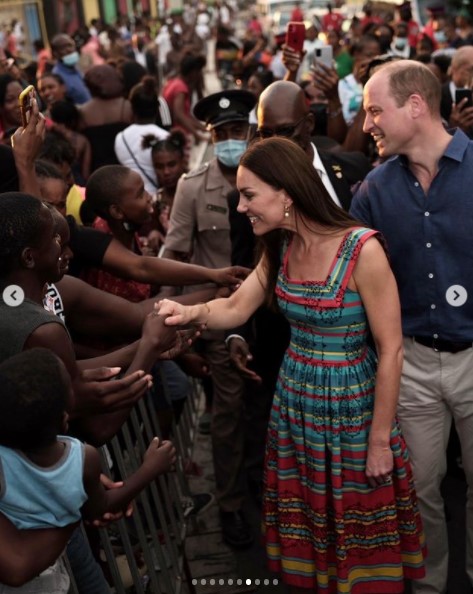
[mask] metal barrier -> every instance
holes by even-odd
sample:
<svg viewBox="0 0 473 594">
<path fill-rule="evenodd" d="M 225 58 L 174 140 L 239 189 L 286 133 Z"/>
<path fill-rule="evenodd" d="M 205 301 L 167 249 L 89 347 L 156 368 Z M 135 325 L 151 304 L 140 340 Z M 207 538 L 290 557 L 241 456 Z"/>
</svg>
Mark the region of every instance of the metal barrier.
<svg viewBox="0 0 473 594">
<path fill-rule="evenodd" d="M 192 446 L 197 419 L 198 405 L 201 394 L 199 383 L 194 383 L 177 426 L 173 423 L 171 438 L 178 452 L 176 471 L 160 476 L 134 500 L 134 510 L 131 518 L 119 520 L 108 527 L 100 529 L 100 538 L 103 561 L 114 592 L 124 594 L 128 592 L 166 594 L 195 593 L 185 553 L 185 540 L 187 528 L 187 519 L 184 514 L 183 505 L 190 494 L 184 467 L 184 462 L 192 457 Z M 117 436 L 101 449 L 103 472 L 115 480 L 124 479 L 139 467 L 148 446 L 154 436 L 161 437 L 161 431 L 151 397 L 147 396 L 136 405 Z M 72 580 L 70 591 L 75 594 L 77 590 Z"/>
<path fill-rule="evenodd" d="M 173 421 L 171 438 L 176 448 L 178 455 L 175 472 L 158 477 L 157 481 L 144 490 L 135 500 L 132 518 L 119 520 L 106 529 L 100 529 L 100 539 L 106 565 L 114 592 L 122 594 L 132 591 L 138 594 L 149 592 L 156 594 L 179 594 L 184 586 L 190 594 L 195 593 L 185 553 L 185 542 L 188 518 L 184 515 L 183 506 L 190 495 L 184 464 L 192 459 L 194 438 L 197 424 L 199 402 L 203 395 L 200 383 L 194 379 L 177 426 Z M 162 434 L 151 397 L 147 395 L 136 405 L 120 431 L 102 451 L 102 468 L 104 473 L 112 478 L 124 479 L 137 469 L 152 438 Z M 196 147 L 195 167 L 213 157 L 213 145 L 206 140 Z M 70 594 L 78 594 L 72 575 Z M 166 393 L 166 379 L 161 373 L 161 384 Z M 118 471 L 119 477 L 112 476 Z"/>
</svg>

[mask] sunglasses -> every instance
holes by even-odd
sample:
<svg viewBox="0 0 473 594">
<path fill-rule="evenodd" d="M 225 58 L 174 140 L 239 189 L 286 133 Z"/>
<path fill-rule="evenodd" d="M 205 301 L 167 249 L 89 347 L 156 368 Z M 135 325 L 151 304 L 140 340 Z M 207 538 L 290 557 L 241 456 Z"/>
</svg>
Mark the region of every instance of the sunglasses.
<svg viewBox="0 0 473 594">
<path fill-rule="evenodd" d="M 294 135 L 298 127 L 306 118 L 307 113 L 294 124 L 283 125 L 275 128 L 268 128 L 264 127 L 256 129 L 255 135 L 261 139 L 272 138 L 270 137 L 276 136 L 290 138 Z"/>
</svg>

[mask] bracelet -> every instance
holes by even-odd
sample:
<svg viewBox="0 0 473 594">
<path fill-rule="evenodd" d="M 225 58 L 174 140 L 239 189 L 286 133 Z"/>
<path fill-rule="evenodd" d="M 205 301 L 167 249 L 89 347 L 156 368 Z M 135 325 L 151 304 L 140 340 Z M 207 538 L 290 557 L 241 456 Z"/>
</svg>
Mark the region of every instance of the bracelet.
<svg viewBox="0 0 473 594">
<path fill-rule="evenodd" d="M 225 345 L 228 347 L 231 339 L 235 338 L 240 340 L 244 342 L 247 342 L 245 338 L 242 336 L 238 334 L 232 333 L 234 334 L 231 334 L 225 338 Z"/>
<path fill-rule="evenodd" d="M 342 107 L 340 106 L 339 108 L 334 111 L 329 111 L 327 108 L 327 116 L 332 119 L 333 119 L 341 115 L 342 113 Z"/>
<path fill-rule="evenodd" d="M 205 326 L 207 326 L 208 320 L 211 312 L 209 307 L 208 303 L 204 302 L 206 303 L 201 303 L 201 305 L 205 306 L 205 307 L 207 311 L 207 318 L 205 321 L 199 322 Z"/>
</svg>

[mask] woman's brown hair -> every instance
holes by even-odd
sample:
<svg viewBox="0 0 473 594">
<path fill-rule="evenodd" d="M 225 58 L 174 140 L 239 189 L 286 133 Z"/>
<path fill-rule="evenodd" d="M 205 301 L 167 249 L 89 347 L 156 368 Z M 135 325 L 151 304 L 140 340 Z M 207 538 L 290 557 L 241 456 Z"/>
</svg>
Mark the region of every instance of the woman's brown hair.
<svg viewBox="0 0 473 594">
<path fill-rule="evenodd" d="M 239 166 L 246 168 L 261 180 L 276 190 L 284 190 L 293 202 L 293 207 L 297 215 L 296 224 L 304 224 L 310 229 L 310 222 L 327 229 L 327 233 L 360 225 L 361 224 L 333 202 L 307 154 L 291 140 L 279 137 L 273 137 L 253 143 L 242 157 Z M 283 244 L 290 239 L 291 234 L 284 230 L 276 229 L 259 238 L 258 255 L 264 258 L 266 269 L 266 303 L 273 308 L 276 306 L 275 289 L 280 266 Z"/>
</svg>

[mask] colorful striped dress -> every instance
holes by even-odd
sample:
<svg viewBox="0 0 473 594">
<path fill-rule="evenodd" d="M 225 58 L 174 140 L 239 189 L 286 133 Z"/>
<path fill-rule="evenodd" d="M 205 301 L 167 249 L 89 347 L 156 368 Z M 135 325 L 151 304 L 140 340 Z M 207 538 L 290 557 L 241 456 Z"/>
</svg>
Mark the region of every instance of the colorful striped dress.
<svg viewBox="0 0 473 594">
<path fill-rule="evenodd" d="M 281 572 L 285 583 L 319 593 L 354 594 L 392 594 L 404 592 L 404 578 L 423 578 L 424 540 L 406 447 L 396 424 L 392 428 L 391 445 L 394 456 L 393 482 L 374 489 L 369 486 L 365 473 L 368 438 L 373 412 L 377 357 L 367 344 L 367 317 L 359 294 L 346 288 L 364 242 L 377 232 L 360 228 L 348 231 L 341 243 L 326 281 L 298 281 L 287 277 L 287 264 L 290 247 L 285 251 L 276 289 L 279 306 L 291 324 L 291 340 L 281 367 L 269 425 L 265 467 L 264 534 L 270 569 Z"/>
</svg>

